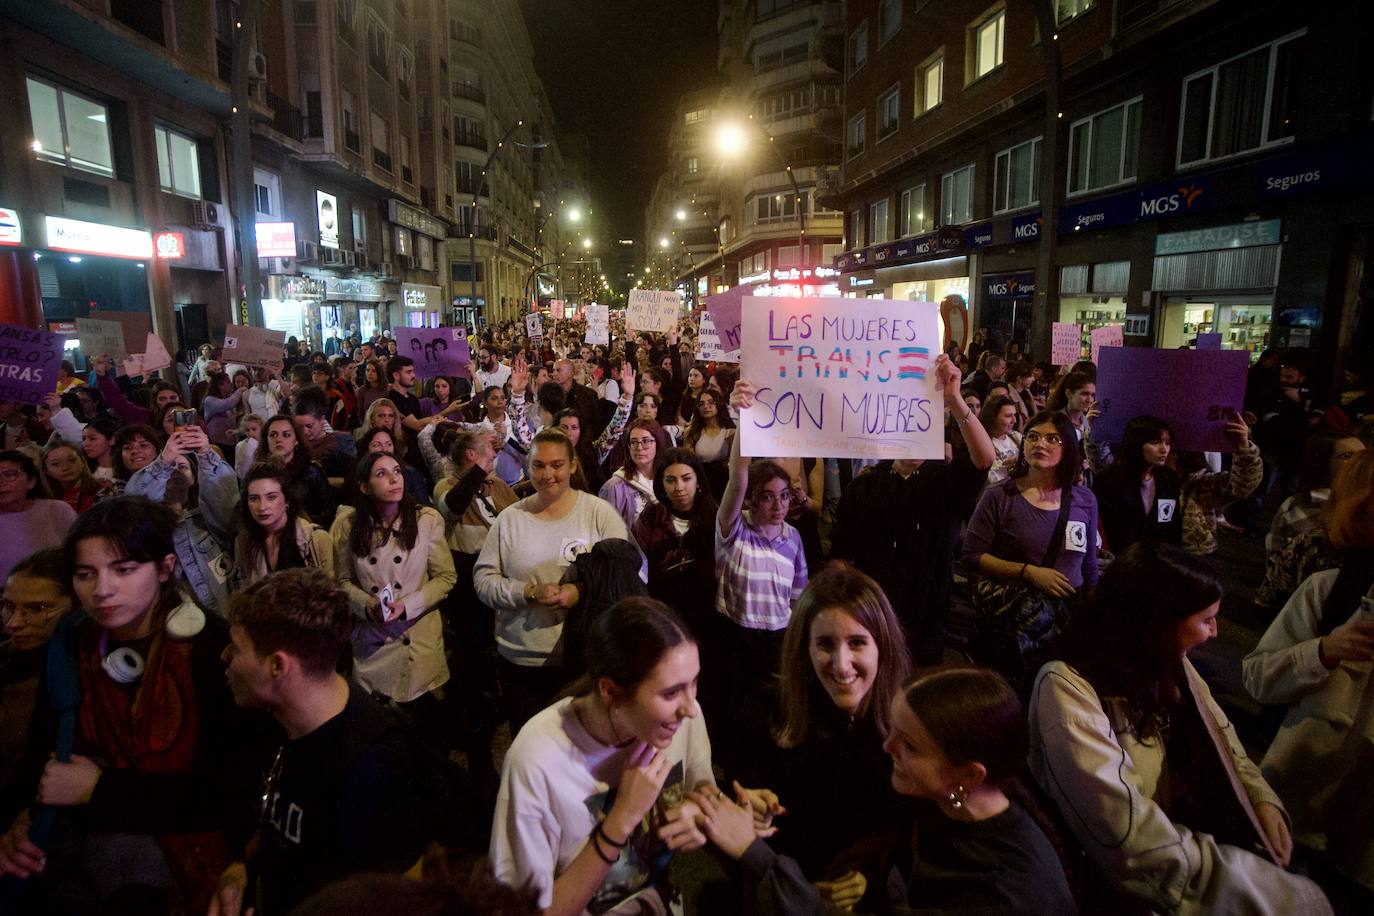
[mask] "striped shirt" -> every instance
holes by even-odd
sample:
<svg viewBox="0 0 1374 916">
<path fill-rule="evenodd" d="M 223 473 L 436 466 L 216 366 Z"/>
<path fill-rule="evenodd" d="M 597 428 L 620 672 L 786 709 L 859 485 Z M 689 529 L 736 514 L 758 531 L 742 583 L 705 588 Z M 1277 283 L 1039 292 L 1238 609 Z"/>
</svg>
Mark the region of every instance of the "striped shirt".
<svg viewBox="0 0 1374 916">
<path fill-rule="evenodd" d="M 743 628 L 772 631 L 786 629 L 793 606 L 809 579 L 800 533 L 784 521 L 779 537 L 769 539 L 739 516 L 728 535 L 722 536 L 717 525 L 715 543 L 718 583 L 715 608 Z"/>
</svg>

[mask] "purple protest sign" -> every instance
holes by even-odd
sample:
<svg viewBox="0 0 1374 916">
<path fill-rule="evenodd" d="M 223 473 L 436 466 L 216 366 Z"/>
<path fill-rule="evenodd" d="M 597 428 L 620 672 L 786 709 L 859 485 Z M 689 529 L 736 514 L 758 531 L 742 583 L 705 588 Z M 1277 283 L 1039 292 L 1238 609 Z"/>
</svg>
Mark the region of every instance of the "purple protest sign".
<svg viewBox="0 0 1374 916">
<path fill-rule="evenodd" d="M 397 328 L 395 332 L 399 354 L 413 358 L 417 377 L 427 379 L 439 376 L 453 377 L 466 375 L 470 361 L 468 342 L 465 328 Z"/>
<path fill-rule="evenodd" d="M 1200 350 L 1218 350 L 1222 349 L 1222 337 L 1221 333 L 1198 333 L 1196 337 L 1195 349 Z"/>
<path fill-rule="evenodd" d="M 1135 416 L 1150 415 L 1163 419 L 1172 427 L 1174 448 L 1201 451 L 1234 451 L 1234 443 L 1225 433 L 1225 424 L 1242 411 L 1249 365 L 1248 353 L 1241 351 L 1208 351 L 1123 347 L 1107 347 L 1102 350 L 1097 377 L 1098 416 L 1092 421 L 1092 436 L 1097 442 L 1120 443 L 1126 424 Z"/>
<path fill-rule="evenodd" d="M 725 292 L 705 299 L 705 305 L 711 317 L 712 322 L 719 335 L 720 349 L 725 352 L 732 352 L 740 349 L 741 333 L 741 306 L 743 297 L 751 291 L 750 287 L 742 285 L 731 288 Z"/>
<path fill-rule="evenodd" d="M 56 390 L 59 365 L 62 359 L 62 336 L 48 331 L 0 323 L 0 400 L 4 400 L 35 404 Z"/>
</svg>

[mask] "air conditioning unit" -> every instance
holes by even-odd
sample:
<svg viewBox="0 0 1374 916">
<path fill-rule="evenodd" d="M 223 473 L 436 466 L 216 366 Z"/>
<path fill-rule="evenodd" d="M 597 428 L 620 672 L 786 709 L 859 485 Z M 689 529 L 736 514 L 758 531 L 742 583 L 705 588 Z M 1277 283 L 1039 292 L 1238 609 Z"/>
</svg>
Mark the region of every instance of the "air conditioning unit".
<svg viewBox="0 0 1374 916">
<path fill-rule="evenodd" d="M 376 273 L 379 278 L 386 278 L 392 276 L 394 272 L 393 264 L 389 262 L 383 262 L 376 265 Z"/>
<path fill-rule="evenodd" d="M 267 77 L 267 61 L 265 56 L 260 51 L 252 50 L 249 55 L 248 63 L 249 75 L 250 79 L 258 81 L 265 81 Z"/>
<path fill-rule="evenodd" d="M 317 243 L 306 240 L 298 240 L 297 244 L 298 248 L 297 260 L 300 262 L 316 262 L 319 258 L 319 248 Z"/>
<path fill-rule="evenodd" d="M 354 252 L 341 250 L 339 253 L 341 257 L 340 259 L 342 265 L 350 268 L 355 266 L 356 261 Z"/>
<path fill-rule="evenodd" d="M 219 210 L 216 204 L 201 200 L 192 203 L 192 212 L 191 221 L 194 228 L 205 230 L 219 229 Z"/>
<path fill-rule="evenodd" d="M 320 263 L 325 266 L 343 266 L 345 252 L 338 249 L 330 248 L 322 248 L 319 253 Z"/>
<path fill-rule="evenodd" d="M 356 257 L 355 260 L 360 261 L 365 260 L 367 253 L 367 248 L 366 241 L 361 239 L 355 239 L 353 242 L 353 251 Z"/>
<path fill-rule="evenodd" d="M 296 259 L 290 258 L 273 258 L 269 260 L 269 274 L 280 275 L 294 275 L 296 272 Z"/>
<path fill-rule="evenodd" d="M 415 260 L 413 256 L 409 255 L 396 255 L 394 259 L 396 266 L 403 268 L 413 268 L 415 265 Z"/>
</svg>

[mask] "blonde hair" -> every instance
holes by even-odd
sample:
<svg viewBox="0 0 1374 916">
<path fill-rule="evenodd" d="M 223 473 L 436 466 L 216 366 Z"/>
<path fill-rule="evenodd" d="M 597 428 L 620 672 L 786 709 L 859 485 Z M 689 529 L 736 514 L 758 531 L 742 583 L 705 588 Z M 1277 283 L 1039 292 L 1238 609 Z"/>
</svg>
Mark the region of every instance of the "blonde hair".
<svg viewBox="0 0 1374 916">
<path fill-rule="evenodd" d="M 1326 527 L 1329 539 L 1334 546 L 1360 548 L 1374 547 L 1374 533 L 1370 529 L 1367 516 L 1374 507 L 1374 450 L 1365 449 L 1353 457 L 1340 469 L 1332 483 L 1330 497 L 1322 512 L 1322 520 Z"/>
<path fill-rule="evenodd" d="M 98 487 L 82 448 L 63 440 L 59 440 L 50 443 L 42 449 L 39 464 L 39 471 L 44 490 L 50 498 L 62 499 L 66 489 L 50 478 L 46 465 L 49 455 L 63 448 L 71 449 L 80 459 L 81 470 L 77 485 L 83 494 L 94 492 Z"/>
<path fill-rule="evenodd" d="M 403 425 L 401 413 L 399 409 L 391 399 L 382 396 L 371 403 L 365 413 L 360 436 L 373 428 L 377 428 L 374 422 L 376 411 L 383 406 L 390 407 L 396 415 L 396 422 L 390 431 L 397 457 L 402 454 L 406 443 L 406 432 Z"/>
</svg>

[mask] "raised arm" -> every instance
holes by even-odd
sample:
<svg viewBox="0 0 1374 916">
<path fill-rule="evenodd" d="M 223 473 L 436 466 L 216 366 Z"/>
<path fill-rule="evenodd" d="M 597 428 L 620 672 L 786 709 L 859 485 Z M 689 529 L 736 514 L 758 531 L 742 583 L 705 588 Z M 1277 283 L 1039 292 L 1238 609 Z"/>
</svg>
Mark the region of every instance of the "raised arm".
<svg viewBox="0 0 1374 916">
<path fill-rule="evenodd" d="M 732 438 L 727 484 L 718 509 L 717 524 L 721 537 L 728 537 L 738 521 L 747 494 L 749 463 L 741 454 L 741 436 L 738 430 Z M 755 391 L 752 381 L 741 379 L 736 382 L 730 397 L 730 406 L 738 411 L 753 406 Z"/>
</svg>

